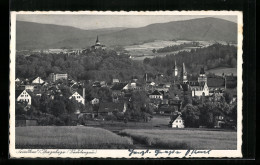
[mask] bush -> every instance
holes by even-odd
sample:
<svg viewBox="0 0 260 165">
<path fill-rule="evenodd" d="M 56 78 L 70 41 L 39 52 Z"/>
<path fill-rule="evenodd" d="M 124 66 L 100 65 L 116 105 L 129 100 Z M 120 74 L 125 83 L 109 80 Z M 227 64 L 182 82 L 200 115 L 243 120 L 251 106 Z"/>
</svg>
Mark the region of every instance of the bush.
<svg viewBox="0 0 260 165">
<path fill-rule="evenodd" d="M 57 118 L 54 118 L 54 125 L 59 126 L 64 126 L 65 125 L 64 121 L 62 121 L 59 117 L 55 117 Z"/>
</svg>

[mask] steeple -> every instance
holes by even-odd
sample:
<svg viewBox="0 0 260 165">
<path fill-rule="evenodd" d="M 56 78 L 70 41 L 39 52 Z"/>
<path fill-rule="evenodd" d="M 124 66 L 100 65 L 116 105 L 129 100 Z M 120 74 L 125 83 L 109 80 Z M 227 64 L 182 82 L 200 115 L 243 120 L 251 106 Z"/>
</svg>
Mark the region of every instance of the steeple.
<svg viewBox="0 0 260 165">
<path fill-rule="evenodd" d="M 204 69 L 204 67 L 202 67 L 200 71 L 200 74 L 198 78 L 198 82 L 201 84 L 202 83 L 207 83 L 207 79 Z"/>
<path fill-rule="evenodd" d="M 97 35 L 96 44 L 94 45 L 100 45 L 99 39 Z"/>
<path fill-rule="evenodd" d="M 183 63 L 181 75 L 182 82 L 185 83 L 188 81 L 187 78 L 187 74 L 185 66 L 185 64 Z"/>
<path fill-rule="evenodd" d="M 96 43 L 98 43 L 99 42 L 98 35 L 97 36 Z"/>
<path fill-rule="evenodd" d="M 178 70 L 176 62 L 176 59 L 175 62 L 173 69 L 173 76 L 176 77 L 178 76 Z"/>
<path fill-rule="evenodd" d="M 183 73 L 186 73 L 185 64 L 183 62 Z"/>
<path fill-rule="evenodd" d="M 201 76 L 203 74 L 205 74 L 204 67 L 202 67 L 200 71 Z"/>
</svg>

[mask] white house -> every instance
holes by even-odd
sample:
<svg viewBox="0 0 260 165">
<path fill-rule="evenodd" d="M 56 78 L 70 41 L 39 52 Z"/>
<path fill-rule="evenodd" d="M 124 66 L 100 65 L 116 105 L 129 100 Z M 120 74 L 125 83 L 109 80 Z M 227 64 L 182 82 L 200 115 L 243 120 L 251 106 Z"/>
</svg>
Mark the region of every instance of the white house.
<svg viewBox="0 0 260 165">
<path fill-rule="evenodd" d="M 74 94 L 68 98 L 70 99 L 75 98 L 76 101 L 83 104 L 84 106 L 85 104 L 85 100 L 78 92 L 74 92 Z"/>
<path fill-rule="evenodd" d="M 20 80 L 21 79 L 17 78 L 16 77 L 15 82 L 20 82 Z"/>
<path fill-rule="evenodd" d="M 149 98 L 152 99 L 159 99 L 163 100 L 163 94 L 160 92 L 156 90 L 151 94 L 150 93 Z"/>
<path fill-rule="evenodd" d="M 93 99 L 89 102 L 93 105 L 99 104 L 99 99 L 95 98 Z"/>
<path fill-rule="evenodd" d="M 21 94 L 17 97 L 17 101 L 20 102 L 27 102 L 29 106 L 30 104 L 31 106 L 31 97 L 27 91 L 25 90 L 23 90 Z"/>
<path fill-rule="evenodd" d="M 119 83 L 119 79 L 114 79 L 113 78 L 112 83 Z"/>
<path fill-rule="evenodd" d="M 170 127 L 175 128 L 184 128 L 184 121 L 181 116 L 182 115 L 174 115 L 176 116 L 172 116 L 170 123 Z"/>
<path fill-rule="evenodd" d="M 39 77 L 35 78 L 32 82 L 34 84 L 42 84 L 46 81 L 43 80 Z"/>
</svg>

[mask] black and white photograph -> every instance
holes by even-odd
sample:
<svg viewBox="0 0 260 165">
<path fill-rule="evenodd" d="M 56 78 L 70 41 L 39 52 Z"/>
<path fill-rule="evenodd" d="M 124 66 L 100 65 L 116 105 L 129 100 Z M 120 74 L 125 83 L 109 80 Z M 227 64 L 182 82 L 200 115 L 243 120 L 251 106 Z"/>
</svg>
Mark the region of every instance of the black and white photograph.
<svg viewBox="0 0 260 165">
<path fill-rule="evenodd" d="M 242 13 L 235 11 L 192 11 L 176 12 L 172 11 L 148 12 L 89 12 L 11 12 L 10 105 L 10 143 L 9 148 L 11 157 L 69 157 L 73 158 L 92 157 L 100 158 L 109 157 L 116 158 L 197 157 L 241 157 L 242 133 L 242 35 L 243 28 Z"/>
</svg>

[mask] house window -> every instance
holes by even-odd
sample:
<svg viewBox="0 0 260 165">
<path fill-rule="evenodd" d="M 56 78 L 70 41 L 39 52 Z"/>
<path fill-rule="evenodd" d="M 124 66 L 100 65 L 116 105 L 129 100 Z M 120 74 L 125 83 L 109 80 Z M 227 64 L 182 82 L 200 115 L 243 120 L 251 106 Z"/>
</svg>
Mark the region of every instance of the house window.
<svg viewBox="0 0 260 165">
<path fill-rule="evenodd" d="M 22 98 L 24 95 L 21 95 Z"/>
</svg>

